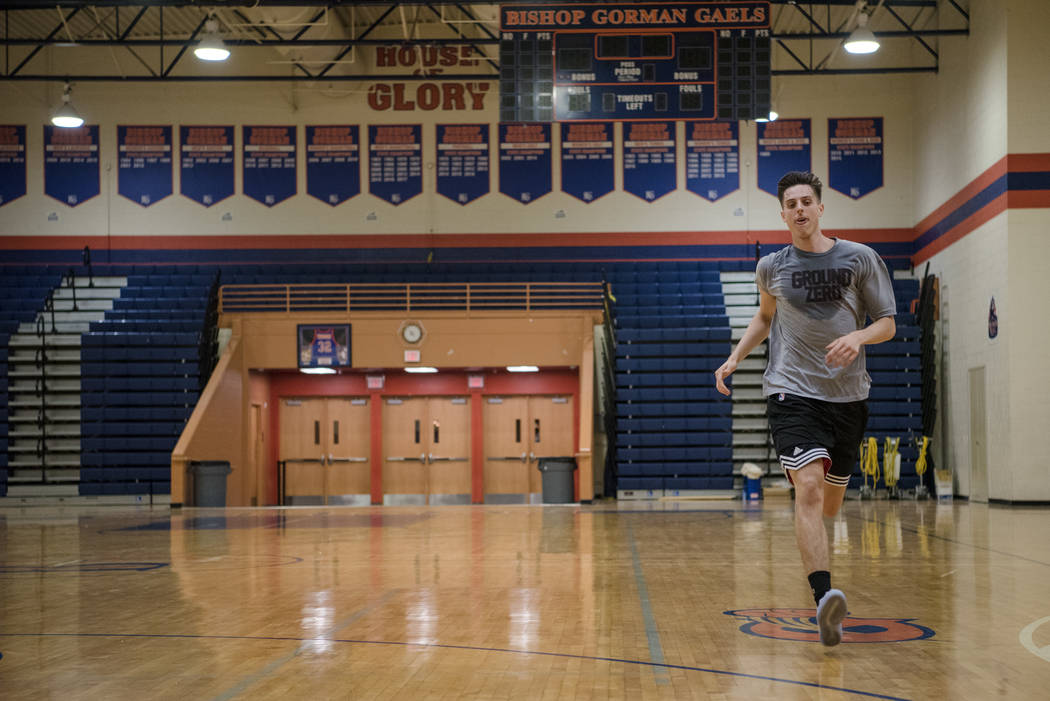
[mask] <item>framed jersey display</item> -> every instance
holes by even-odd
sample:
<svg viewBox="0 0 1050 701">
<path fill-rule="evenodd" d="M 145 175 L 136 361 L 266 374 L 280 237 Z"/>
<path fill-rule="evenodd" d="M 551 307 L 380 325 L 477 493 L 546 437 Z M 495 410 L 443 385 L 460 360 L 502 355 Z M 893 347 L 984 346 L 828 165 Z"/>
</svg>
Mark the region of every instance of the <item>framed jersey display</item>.
<svg viewBox="0 0 1050 701">
<path fill-rule="evenodd" d="M 351 325 L 297 325 L 298 345 L 298 368 L 330 368 L 347 367 L 351 366 L 350 345 Z"/>
</svg>

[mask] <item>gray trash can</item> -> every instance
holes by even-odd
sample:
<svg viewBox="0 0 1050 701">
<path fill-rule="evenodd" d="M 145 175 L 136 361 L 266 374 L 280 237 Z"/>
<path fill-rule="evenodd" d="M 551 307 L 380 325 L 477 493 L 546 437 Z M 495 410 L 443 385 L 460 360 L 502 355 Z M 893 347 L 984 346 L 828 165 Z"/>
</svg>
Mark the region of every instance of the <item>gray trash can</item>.
<svg viewBox="0 0 1050 701">
<path fill-rule="evenodd" d="M 542 472 L 542 503 L 574 503 L 574 484 L 573 473 L 576 469 L 575 459 L 571 457 L 540 458 L 538 469 Z"/>
<path fill-rule="evenodd" d="M 233 471 L 228 461 L 193 461 L 190 465 L 190 471 L 193 476 L 193 483 L 194 505 L 200 507 L 226 507 L 226 485 L 227 475 Z"/>
</svg>

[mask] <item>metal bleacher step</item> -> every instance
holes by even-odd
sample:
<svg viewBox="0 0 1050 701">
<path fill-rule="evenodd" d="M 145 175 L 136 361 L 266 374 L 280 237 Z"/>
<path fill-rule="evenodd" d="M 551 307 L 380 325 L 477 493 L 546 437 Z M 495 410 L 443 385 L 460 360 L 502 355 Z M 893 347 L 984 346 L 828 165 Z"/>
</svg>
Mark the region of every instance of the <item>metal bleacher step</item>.
<svg viewBox="0 0 1050 701">
<path fill-rule="evenodd" d="M 764 373 L 766 366 L 765 352 L 763 351 L 760 357 L 754 357 L 759 354 L 755 352 L 760 349 L 755 349 L 748 357 L 738 363 L 736 373 L 747 372 L 753 372 Z"/>
<path fill-rule="evenodd" d="M 84 299 L 78 296 L 74 303 L 72 297 L 65 299 L 56 299 L 54 302 L 54 307 L 57 319 L 61 313 L 68 312 L 103 312 L 111 310 L 113 306 L 113 302 L 112 298 L 95 299 Z M 41 312 L 45 314 L 50 318 L 50 312 Z"/>
<path fill-rule="evenodd" d="M 33 453 L 12 455 L 8 465 L 9 474 L 13 471 L 21 470 L 38 471 L 42 468 L 41 457 Z M 47 456 L 46 465 L 47 469 L 80 469 L 80 453 L 63 453 Z"/>
<path fill-rule="evenodd" d="M 69 320 L 59 319 L 59 313 L 57 313 L 54 325 L 49 314 L 42 314 L 46 335 L 49 339 L 53 335 L 78 335 L 89 332 L 91 322 L 100 319 L 84 320 Z M 18 331 L 21 334 L 30 334 L 36 336 L 37 322 L 28 322 L 20 324 Z M 69 314 L 79 314 L 70 311 Z"/>
<path fill-rule="evenodd" d="M 734 462 L 741 461 L 750 461 L 755 462 L 771 460 L 775 460 L 775 452 L 771 446 L 761 445 L 763 446 L 734 446 L 732 459 Z"/>
<path fill-rule="evenodd" d="M 81 384 L 79 378 L 75 379 L 53 379 L 49 377 L 41 383 L 39 380 L 21 379 L 9 380 L 8 390 L 9 394 L 22 393 L 40 394 L 41 389 L 46 392 L 81 392 Z"/>
<path fill-rule="evenodd" d="M 76 276 L 76 286 L 78 290 L 78 296 L 81 288 L 91 289 L 92 287 L 97 288 L 121 288 L 127 286 L 127 278 L 123 276 L 97 276 L 90 278 L 83 276 Z M 61 287 L 65 288 L 69 288 L 69 277 L 64 277 L 61 283 Z"/>
<path fill-rule="evenodd" d="M 720 274 L 720 279 L 723 284 L 728 283 L 750 282 L 753 283 L 755 278 L 755 273 L 752 271 L 722 271 Z"/>
<path fill-rule="evenodd" d="M 40 339 L 35 332 L 35 324 L 22 324 L 29 327 L 29 333 L 21 330 L 9 338 L 9 348 L 29 348 L 52 347 L 79 348 L 81 344 L 81 331 L 60 331 L 56 333 L 47 333 L 42 344 Z"/>
<path fill-rule="evenodd" d="M 106 286 L 86 287 L 77 284 L 76 293 L 76 298 L 79 302 L 83 300 L 111 300 L 119 297 L 123 288 L 118 286 Z M 68 287 L 62 287 L 55 291 L 53 297 L 56 302 L 73 299 L 73 290 Z"/>
<path fill-rule="evenodd" d="M 732 423 L 732 429 L 734 432 L 741 431 L 758 431 L 765 432 L 767 429 L 767 422 L 765 417 L 734 417 Z"/>
<path fill-rule="evenodd" d="M 48 362 L 44 367 L 39 367 L 31 362 L 16 363 L 9 360 L 8 378 L 35 378 L 39 377 L 54 378 L 79 378 L 81 374 L 79 363 L 62 365 Z"/>
<path fill-rule="evenodd" d="M 81 417 L 79 409 L 47 409 L 44 419 L 53 424 L 61 422 L 66 422 L 79 423 Z M 17 409 L 9 414 L 8 419 L 9 425 L 13 425 L 21 423 L 36 423 L 40 418 L 40 407 L 38 402 L 37 405 L 31 409 Z"/>
<path fill-rule="evenodd" d="M 735 418 L 740 417 L 744 418 L 751 417 L 765 417 L 766 413 L 766 405 L 764 401 L 758 402 L 750 402 L 738 401 L 733 404 L 732 416 Z"/>
<path fill-rule="evenodd" d="M 48 407 L 80 407 L 80 392 L 75 393 L 68 393 L 60 395 L 45 395 L 43 399 L 44 405 Z M 9 396 L 8 406 L 18 408 L 24 407 L 31 408 L 39 408 L 42 404 L 40 395 L 24 395 L 22 396 Z"/>
<path fill-rule="evenodd" d="M 13 439 L 38 439 L 45 435 L 50 438 L 79 438 L 81 434 L 80 425 L 79 423 L 48 424 L 44 429 L 35 423 L 9 423 L 9 437 Z"/>
<path fill-rule="evenodd" d="M 733 437 L 733 444 L 734 448 L 739 447 L 744 447 L 760 445 L 766 445 L 768 440 L 767 433 L 763 432 L 734 432 Z"/>
<path fill-rule="evenodd" d="M 79 492 L 78 484 L 13 484 L 9 482 L 7 496 L 9 498 L 57 497 L 62 496 L 78 496 Z"/>
<path fill-rule="evenodd" d="M 9 483 L 32 484 L 38 484 L 45 483 L 46 474 L 46 483 L 66 483 L 79 481 L 80 475 L 80 470 L 61 467 L 53 467 L 49 465 L 46 469 L 42 469 L 38 466 L 27 468 L 21 468 L 8 478 Z"/>
<path fill-rule="evenodd" d="M 8 361 L 9 365 L 21 363 L 36 363 L 40 358 L 41 352 L 39 348 L 34 349 L 26 348 L 16 348 L 14 349 L 9 349 Z M 81 357 L 79 349 L 49 349 L 46 354 L 46 358 L 49 362 L 58 363 L 80 363 Z"/>
<path fill-rule="evenodd" d="M 79 453 L 81 449 L 80 441 L 79 437 L 75 438 L 49 438 L 44 441 L 44 446 L 49 454 L 53 452 L 60 453 Z M 24 454 L 35 453 L 39 447 L 39 439 L 35 440 L 31 438 L 26 440 L 9 442 L 8 450 L 10 457 L 14 457 L 14 453 Z"/>
</svg>

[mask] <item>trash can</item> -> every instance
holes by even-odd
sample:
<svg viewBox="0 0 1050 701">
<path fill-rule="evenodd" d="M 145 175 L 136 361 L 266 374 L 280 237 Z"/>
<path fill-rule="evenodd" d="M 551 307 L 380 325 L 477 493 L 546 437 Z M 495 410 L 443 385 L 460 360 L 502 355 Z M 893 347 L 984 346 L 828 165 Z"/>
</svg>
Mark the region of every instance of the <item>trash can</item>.
<svg viewBox="0 0 1050 701">
<path fill-rule="evenodd" d="M 571 457 L 551 457 L 547 458 L 540 458 L 538 468 L 542 474 L 542 503 L 574 503 L 574 480 L 573 473 L 576 469 L 575 459 Z"/>
<path fill-rule="evenodd" d="M 752 501 L 762 499 L 762 493 L 761 478 L 745 478 L 745 483 L 744 496 L 745 500 Z"/>
<path fill-rule="evenodd" d="M 193 476 L 193 487 L 194 505 L 198 507 L 226 507 L 226 485 L 227 475 L 233 471 L 228 461 L 193 461 L 190 465 L 190 471 Z"/>
</svg>

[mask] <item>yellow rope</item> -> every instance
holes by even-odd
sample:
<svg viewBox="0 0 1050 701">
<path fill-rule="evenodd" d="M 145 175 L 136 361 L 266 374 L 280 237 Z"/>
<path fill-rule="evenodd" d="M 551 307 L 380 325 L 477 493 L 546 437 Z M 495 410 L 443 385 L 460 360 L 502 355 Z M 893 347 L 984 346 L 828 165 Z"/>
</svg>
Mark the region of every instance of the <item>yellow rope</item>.
<svg viewBox="0 0 1050 701">
<path fill-rule="evenodd" d="M 897 484 L 899 476 L 897 469 L 897 458 L 899 451 L 900 437 L 894 438 L 886 437 L 884 442 L 883 459 L 883 467 L 884 479 L 887 487 L 893 487 Z"/>
<path fill-rule="evenodd" d="M 864 482 L 866 486 L 868 476 L 872 476 L 872 488 L 874 489 L 879 479 L 880 473 L 877 451 L 878 451 L 878 443 L 876 437 L 869 437 L 866 442 L 861 444 L 861 451 L 862 455 L 861 464 L 861 469 L 864 476 Z"/>
<path fill-rule="evenodd" d="M 920 477 L 924 474 L 927 468 L 927 451 L 930 439 L 929 437 L 923 436 L 919 445 L 919 453 L 915 467 L 917 475 Z"/>
</svg>

